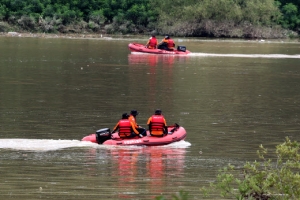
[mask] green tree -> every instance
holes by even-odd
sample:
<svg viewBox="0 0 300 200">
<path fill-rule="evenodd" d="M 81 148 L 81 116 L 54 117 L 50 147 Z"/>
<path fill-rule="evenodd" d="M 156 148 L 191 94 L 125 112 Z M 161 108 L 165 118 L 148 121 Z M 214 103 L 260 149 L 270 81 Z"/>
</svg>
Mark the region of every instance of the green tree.
<svg viewBox="0 0 300 200">
<path fill-rule="evenodd" d="M 98 24 L 105 24 L 103 23 L 107 20 L 106 19 L 104 16 L 102 8 L 101 10 L 96 10 L 91 12 L 89 16 L 89 20 L 90 20 Z"/>
<path fill-rule="evenodd" d="M 1 5 L 0 3 L 0 20 L 2 20 L 6 17 L 7 13 L 7 10 L 5 5 Z"/>
<path fill-rule="evenodd" d="M 246 32 L 250 30 L 254 27 L 259 27 L 263 26 L 270 27 L 276 25 L 279 21 L 281 14 L 277 4 L 272 0 L 203 0 L 199 1 L 191 0 L 186 1 L 180 0 L 167 0 L 161 1 L 157 0 L 153 0 L 158 5 L 159 11 L 158 28 L 160 32 L 173 34 L 177 34 L 181 32 L 185 29 L 186 36 L 197 36 L 201 35 L 208 36 L 225 36 L 234 35 L 233 31 L 235 31 L 236 27 L 239 27 L 243 33 L 239 34 L 241 36 L 247 34 Z"/>
<path fill-rule="evenodd" d="M 293 29 L 295 30 L 296 29 L 300 26 L 300 17 L 297 6 L 291 3 L 288 3 L 282 7 L 283 17 L 282 23 L 283 27 Z"/>
<path fill-rule="evenodd" d="M 300 1 L 298 0 L 278 0 L 275 2 L 277 2 L 283 15 L 281 19 L 280 24 L 285 28 L 291 29 L 296 31 L 300 32 Z"/>
<path fill-rule="evenodd" d="M 264 27 L 269 32 L 268 28 L 274 28 L 278 30 L 278 23 L 285 28 L 300 31 L 299 18 L 300 20 L 300 0 L 183 0 L 0 0 L 0 20 L 12 24 L 16 27 L 31 28 L 35 30 L 53 30 L 57 29 L 66 31 L 76 29 L 72 28 L 68 29 L 66 26 L 75 26 L 80 24 L 81 28 L 89 27 L 92 31 L 106 30 L 110 30 L 109 33 L 121 32 L 124 33 L 147 33 L 154 30 L 159 34 L 169 34 L 179 36 L 194 36 L 255 37 L 257 32 L 261 32 Z"/>
<path fill-rule="evenodd" d="M 34 13 L 42 13 L 43 9 L 44 9 L 44 5 L 39 1 L 41 0 L 32 0 L 31 2 L 26 4 L 26 5 L 23 9 L 27 14 Z"/>
</svg>

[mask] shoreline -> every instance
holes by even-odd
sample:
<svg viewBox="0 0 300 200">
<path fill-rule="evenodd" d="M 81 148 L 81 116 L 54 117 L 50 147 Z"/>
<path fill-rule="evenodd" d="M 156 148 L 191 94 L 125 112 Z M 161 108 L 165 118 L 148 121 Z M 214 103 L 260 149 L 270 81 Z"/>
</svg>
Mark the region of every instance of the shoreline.
<svg viewBox="0 0 300 200">
<path fill-rule="evenodd" d="M 8 32 L 0 32 L 0 37 L 4 37 L 29 38 L 34 38 L 57 39 L 84 39 L 107 40 L 120 40 L 137 41 L 141 41 L 145 42 L 148 38 L 150 36 L 146 35 L 118 35 L 98 34 L 92 33 L 94 34 L 84 33 L 56 33 L 58 34 L 52 33 L 40 33 Z M 297 44 L 300 42 L 300 38 L 272 39 L 256 39 L 234 38 L 215 38 L 187 37 L 189 38 L 184 37 L 182 38 L 178 38 L 178 40 L 185 41 L 190 41 L 213 42 L 231 42 L 229 41 L 236 42 L 251 42 L 255 43 L 259 42 L 260 43 L 293 43 Z"/>
<path fill-rule="evenodd" d="M 96 39 L 113 39 L 114 37 L 119 38 L 123 37 L 125 36 L 116 35 L 112 35 L 94 34 L 76 33 L 73 34 L 69 33 L 64 34 L 60 33 L 54 34 L 56 33 L 30 33 L 12 32 L 0 32 L 0 36 L 9 37 L 20 37 L 39 38 L 77 38 Z"/>
</svg>

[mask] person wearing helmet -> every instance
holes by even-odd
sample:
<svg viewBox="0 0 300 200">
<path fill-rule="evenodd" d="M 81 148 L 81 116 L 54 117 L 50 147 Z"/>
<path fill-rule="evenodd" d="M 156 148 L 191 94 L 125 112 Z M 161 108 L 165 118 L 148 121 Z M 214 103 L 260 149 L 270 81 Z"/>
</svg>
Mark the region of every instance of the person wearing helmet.
<svg viewBox="0 0 300 200">
<path fill-rule="evenodd" d="M 132 122 L 132 123 L 136 129 L 140 134 L 139 135 L 140 137 L 147 136 L 146 129 L 141 127 L 141 126 L 138 125 L 136 121 L 136 117 L 139 113 L 138 114 L 137 110 L 131 110 L 129 117 L 129 121 Z"/>
<path fill-rule="evenodd" d="M 129 115 L 127 113 L 123 113 L 125 114 L 122 114 L 122 119 L 120 120 L 119 121 L 113 129 L 112 133 L 114 133 L 118 130 L 119 130 L 118 135 L 119 133 L 120 138 L 130 138 L 135 137 L 139 135 L 139 133 L 135 128 L 135 127 L 132 122 L 129 121 Z"/>
<path fill-rule="evenodd" d="M 161 113 L 162 113 L 160 109 L 156 109 L 154 114 L 148 120 L 147 124 L 149 127 L 149 131 L 151 136 L 162 137 L 168 133 L 166 120 L 165 119 Z"/>
<path fill-rule="evenodd" d="M 145 46 L 150 49 L 156 49 L 158 44 L 156 37 L 153 33 L 152 35 L 149 39 Z"/>
<path fill-rule="evenodd" d="M 166 35 L 160 43 L 159 42 L 158 48 L 161 49 L 167 50 L 169 51 L 173 51 L 175 48 L 175 44 L 173 40 L 171 39 L 169 35 Z"/>
</svg>

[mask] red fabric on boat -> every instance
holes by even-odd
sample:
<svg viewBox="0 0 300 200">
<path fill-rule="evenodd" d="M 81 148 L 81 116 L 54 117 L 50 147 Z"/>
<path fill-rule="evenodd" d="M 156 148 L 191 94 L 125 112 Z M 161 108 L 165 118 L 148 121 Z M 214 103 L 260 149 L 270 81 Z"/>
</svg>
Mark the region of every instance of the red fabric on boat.
<svg viewBox="0 0 300 200">
<path fill-rule="evenodd" d="M 139 145 L 154 146 L 165 145 L 185 139 L 187 134 L 185 129 L 183 127 L 179 127 L 171 134 L 169 134 L 163 137 L 158 137 L 150 136 L 150 134 L 148 130 L 147 132 L 147 136 L 140 138 L 139 137 L 127 139 L 121 139 L 118 135 L 118 133 L 114 133 L 112 136 L 113 139 L 106 140 L 103 144 L 106 145 Z M 95 143 L 97 143 L 96 138 L 96 134 L 90 134 L 82 139 L 82 141 L 89 141 Z M 173 128 L 174 127 L 169 127 L 168 129 L 169 133 Z"/>
<path fill-rule="evenodd" d="M 130 43 L 128 46 L 129 50 L 132 52 L 138 52 L 145 53 L 158 54 L 181 55 L 186 55 L 190 53 L 190 51 L 186 50 L 185 52 L 176 50 L 170 51 L 159 49 L 149 49 L 142 44 L 136 43 Z"/>
</svg>

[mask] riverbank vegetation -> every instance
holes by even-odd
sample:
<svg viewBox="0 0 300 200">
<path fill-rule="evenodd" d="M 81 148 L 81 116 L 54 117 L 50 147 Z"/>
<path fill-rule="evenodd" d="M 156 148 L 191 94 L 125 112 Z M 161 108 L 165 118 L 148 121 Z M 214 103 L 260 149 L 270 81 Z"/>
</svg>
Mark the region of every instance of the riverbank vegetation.
<svg viewBox="0 0 300 200">
<path fill-rule="evenodd" d="M 227 37 L 250 38 L 283 38 L 291 36 L 297 36 L 300 32 L 300 2 L 296 0 L 194 0 L 83 0 L 0 0 L 0 32 L 14 31 L 19 32 L 71 33 L 131 34 L 147 34 L 154 33 L 160 35 L 169 34 L 173 36 L 203 37 Z"/>
<path fill-rule="evenodd" d="M 270 153 L 261 144 L 257 153 L 261 161 L 248 162 L 247 161 L 243 167 L 236 167 L 230 164 L 226 167 L 220 170 L 215 181 L 211 183 L 209 188 L 205 187 L 200 188 L 204 195 L 204 200 L 206 196 L 210 199 L 209 195 L 219 192 L 222 199 L 253 200 L 296 200 L 300 199 L 300 143 L 296 141 L 291 141 L 287 136 L 285 142 L 276 146 L 276 151 Z M 180 191 L 177 195 L 172 195 L 172 200 L 189 200 L 187 192 Z M 158 196 L 156 200 L 166 200 L 165 196 Z"/>
<path fill-rule="evenodd" d="M 211 188 L 202 188 L 202 190 L 206 195 L 213 191 L 213 192 L 220 191 L 221 196 L 224 197 L 234 198 L 239 200 L 248 199 L 256 199 L 265 200 L 269 199 L 280 200 L 295 200 L 300 198 L 300 151 L 299 153 L 300 143 L 292 141 L 288 138 L 286 138 L 285 142 L 276 146 L 276 151 L 268 154 L 268 150 L 261 145 L 259 150 L 257 152 L 261 161 L 248 162 L 241 168 L 237 168 L 230 164 L 221 170 L 220 171 L 215 182 L 211 184 Z"/>
</svg>

